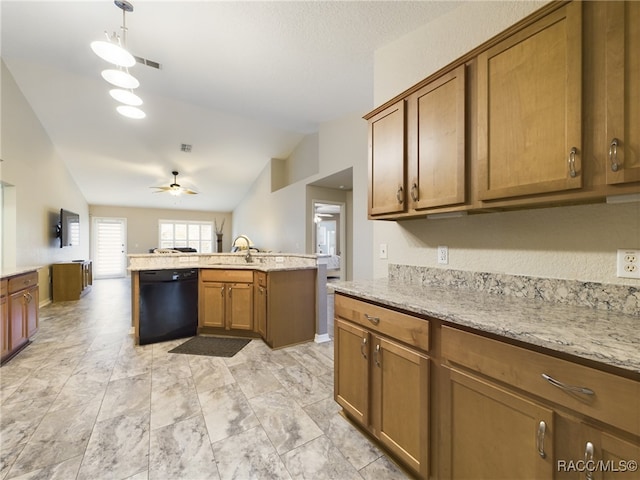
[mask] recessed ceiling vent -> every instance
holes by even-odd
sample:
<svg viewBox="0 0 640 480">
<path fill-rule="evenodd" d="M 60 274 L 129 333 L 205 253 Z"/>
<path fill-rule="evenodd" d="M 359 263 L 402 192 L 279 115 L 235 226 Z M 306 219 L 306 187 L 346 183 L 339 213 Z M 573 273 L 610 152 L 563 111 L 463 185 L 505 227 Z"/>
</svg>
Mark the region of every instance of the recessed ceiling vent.
<svg viewBox="0 0 640 480">
<path fill-rule="evenodd" d="M 183 143 L 182 145 L 181 143 L 181 151 L 186 153 L 190 153 L 192 149 L 192 145 Z"/>
<path fill-rule="evenodd" d="M 139 63 L 157 69 L 161 69 L 161 63 L 157 62 L 137 56 L 134 55 L 135 60 Z"/>
</svg>

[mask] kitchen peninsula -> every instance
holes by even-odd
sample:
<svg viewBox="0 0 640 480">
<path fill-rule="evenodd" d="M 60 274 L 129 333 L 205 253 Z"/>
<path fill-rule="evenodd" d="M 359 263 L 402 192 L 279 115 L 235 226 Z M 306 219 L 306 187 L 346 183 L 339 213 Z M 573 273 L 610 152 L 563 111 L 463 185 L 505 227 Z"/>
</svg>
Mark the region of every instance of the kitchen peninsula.
<svg viewBox="0 0 640 480">
<path fill-rule="evenodd" d="M 194 333 L 261 338 L 273 349 L 313 340 L 316 333 L 317 317 L 316 301 L 317 289 L 317 260 L 315 255 L 257 253 L 237 252 L 215 254 L 161 253 L 129 255 L 129 269 L 131 273 L 132 317 L 136 344 L 141 344 L 140 320 L 141 316 L 141 276 L 152 271 L 186 271 L 197 277 L 197 296 L 193 293 L 185 307 L 195 312 L 193 321 Z"/>
</svg>

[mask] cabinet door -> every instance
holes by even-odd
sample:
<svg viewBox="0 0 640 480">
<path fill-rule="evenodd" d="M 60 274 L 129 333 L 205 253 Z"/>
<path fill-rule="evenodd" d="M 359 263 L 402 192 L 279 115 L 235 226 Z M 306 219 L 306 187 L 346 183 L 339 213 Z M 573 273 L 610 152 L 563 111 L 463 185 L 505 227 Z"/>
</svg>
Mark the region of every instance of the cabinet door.
<svg viewBox="0 0 640 480">
<path fill-rule="evenodd" d="M 8 354 L 9 350 L 9 319 L 8 304 L 7 295 L 2 295 L 0 302 L 0 358 L 4 358 Z"/>
<path fill-rule="evenodd" d="M 25 324 L 27 337 L 31 337 L 37 331 L 39 322 L 38 313 L 39 315 L 39 288 L 36 286 L 29 288 L 25 293 Z"/>
<path fill-rule="evenodd" d="M 554 431 L 554 418 L 551 410 L 521 396 L 500 387 L 492 383 L 453 369 L 449 369 L 450 377 L 451 479 L 514 479 L 553 478 L 556 469 L 554 463 L 554 440 L 550 432 Z M 544 422 L 544 433 L 540 432 L 540 422 Z"/>
<path fill-rule="evenodd" d="M 599 454 L 603 462 L 601 470 L 601 477 L 594 475 L 594 479 L 599 477 L 603 480 L 622 480 L 638 478 L 638 472 L 637 468 L 640 461 L 640 444 L 636 443 L 632 443 L 606 431 L 601 431 L 599 440 L 600 452 Z"/>
<path fill-rule="evenodd" d="M 353 418 L 364 426 L 369 426 L 369 350 L 370 336 L 367 331 L 359 327 L 336 318 L 334 324 L 334 400 Z"/>
<path fill-rule="evenodd" d="M 405 198 L 405 108 L 403 99 L 369 119 L 369 216 L 404 212 L 406 203 Z"/>
<path fill-rule="evenodd" d="M 256 284 L 255 291 L 255 303 L 254 318 L 257 331 L 268 344 L 270 340 L 268 336 L 267 325 L 267 291 L 265 287 Z"/>
<path fill-rule="evenodd" d="M 412 209 L 422 209 L 460 204 L 465 202 L 465 66 L 463 65 L 446 74 L 409 97 L 407 104 L 408 129 L 407 134 L 409 173 L 409 204 Z"/>
<path fill-rule="evenodd" d="M 573 2 L 559 9 L 479 55 L 478 60 L 478 193 L 481 200 L 497 199 L 581 188 L 582 184 L 581 152 L 582 130 L 581 106 L 582 78 L 582 6 L 580 2 Z"/>
<path fill-rule="evenodd" d="M 616 184 L 640 181 L 640 2 L 607 2 L 607 34 L 606 55 L 607 89 L 606 128 L 608 145 L 603 145 L 602 152 L 608 161 L 606 178 L 608 184 Z"/>
<path fill-rule="evenodd" d="M 227 285 L 228 296 L 227 301 L 227 310 L 228 314 L 227 321 L 228 328 L 232 329 L 247 330 L 253 330 L 253 284 L 235 283 Z"/>
<path fill-rule="evenodd" d="M 429 402 L 429 361 L 427 357 L 387 339 L 375 336 L 371 348 L 371 374 L 372 388 L 371 421 L 374 435 L 410 467 L 424 478 L 428 478 Z"/>
<path fill-rule="evenodd" d="M 200 300 L 199 304 L 200 308 L 199 315 L 201 326 L 225 328 L 225 284 L 216 282 L 202 282 L 200 286 Z"/>
<path fill-rule="evenodd" d="M 9 300 L 9 348 L 13 350 L 19 347 L 27 341 L 27 335 L 25 322 L 26 298 L 23 290 L 10 295 Z"/>
</svg>

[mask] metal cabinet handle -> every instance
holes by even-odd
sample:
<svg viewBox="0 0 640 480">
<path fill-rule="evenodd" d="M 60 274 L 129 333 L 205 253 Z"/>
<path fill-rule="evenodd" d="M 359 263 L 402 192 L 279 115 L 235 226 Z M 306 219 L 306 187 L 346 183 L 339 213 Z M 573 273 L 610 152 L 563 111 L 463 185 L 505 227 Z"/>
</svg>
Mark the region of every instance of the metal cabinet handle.
<svg viewBox="0 0 640 480">
<path fill-rule="evenodd" d="M 619 165 L 617 157 L 617 148 L 621 142 L 617 138 L 613 138 L 610 144 L 609 149 L 609 158 L 611 165 L 611 170 L 616 173 L 619 169 Z"/>
<path fill-rule="evenodd" d="M 370 321 L 372 324 L 377 325 L 379 324 L 381 318 L 373 316 L 366 313 L 364 315 L 366 319 Z"/>
<path fill-rule="evenodd" d="M 593 443 L 588 441 L 585 445 L 585 452 L 584 457 L 585 465 L 589 465 L 593 462 L 594 454 L 594 447 Z M 593 480 L 593 468 L 585 468 L 585 476 L 586 480 Z"/>
<path fill-rule="evenodd" d="M 403 187 L 401 186 L 399 186 L 396 195 L 398 203 L 402 204 L 404 200 Z"/>
<path fill-rule="evenodd" d="M 222 286 L 221 289 L 221 296 L 224 296 L 225 286 Z"/>
<path fill-rule="evenodd" d="M 577 149 L 576 147 L 572 147 L 569 153 L 569 158 L 568 162 L 569 166 L 569 173 L 570 177 L 574 178 L 578 175 L 577 174 L 575 166 L 575 158 L 577 154 Z"/>
<path fill-rule="evenodd" d="M 571 393 L 578 393 L 586 395 L 595 395 L 595 392 L 589 388 L 569 385 L 559 381 L 548 375 L 543 372 L 542 376 L 547 382 L 556 387 Z"/>
<path fill-rule="evenodd" d="M 380 367 L 381 365 L 379 360 L 380 352 L 380 344 L 377 344 L 374 353 L 374 359 L 376 366 Z"/>
<path fill-rule="evenodd" d="M 419 198 L 418 193 L 418 186 L 416 182 L 414 182 L 412 186 L 410 191 L 411 199 L 415 202 L 417 202 Z"/>
<path fill-rule="evenodd" d="M 546 458 L 546 454 L 544 450 L 544 442 L 546 430 L 546 424 L 544 421 L 540 421 L 537 432 L 536 443 L 538 453 L 541 458 Z"/>
<path fill-rule="evenodd" d="M 363 337 L 361 344 L 361 353 L 363 357 L 364 358 L 366 359 L 367 357 L 366 352 L 367 338 L 365 337 Z"/>
</svg>

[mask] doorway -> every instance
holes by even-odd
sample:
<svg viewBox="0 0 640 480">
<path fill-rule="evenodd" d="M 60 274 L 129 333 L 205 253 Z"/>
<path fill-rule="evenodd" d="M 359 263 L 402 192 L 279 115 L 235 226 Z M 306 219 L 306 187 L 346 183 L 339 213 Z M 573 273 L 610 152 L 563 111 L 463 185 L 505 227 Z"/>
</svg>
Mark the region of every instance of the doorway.
<svg viewBox="0 0 640 480">
<path fill-rule="evenodd" d="M 346 277 L 346 271 L 343 254 L 345 251 L 345 205 L 342 203 L 322 201 L 313 201 L 313 220 L 314 224 L 313 233 L 314 253 L 321 255 L 326 258 L 327 264 L 327 279 L 339 279 L 344 280 Z"/>
<path fill-rule="evenodd" d="M 106 278 L 120 278 L 126 276 L 126 219 L 122 218 L 94 217 L 92 227 L 93 225 L 93 274 L 95 279 Z"/>
</svg>

